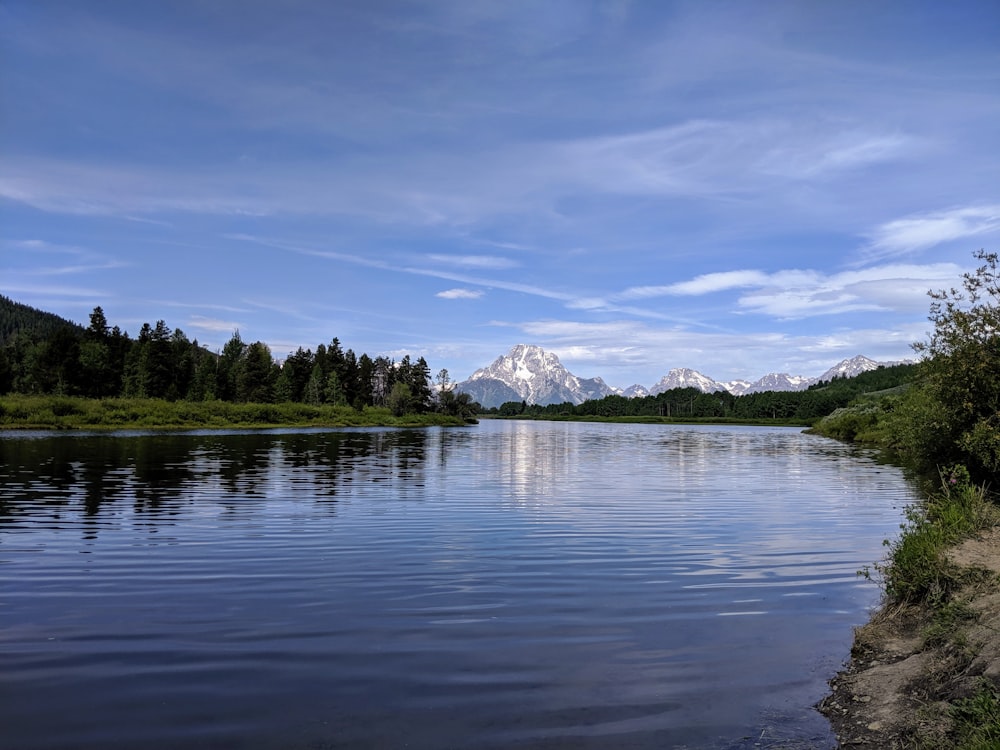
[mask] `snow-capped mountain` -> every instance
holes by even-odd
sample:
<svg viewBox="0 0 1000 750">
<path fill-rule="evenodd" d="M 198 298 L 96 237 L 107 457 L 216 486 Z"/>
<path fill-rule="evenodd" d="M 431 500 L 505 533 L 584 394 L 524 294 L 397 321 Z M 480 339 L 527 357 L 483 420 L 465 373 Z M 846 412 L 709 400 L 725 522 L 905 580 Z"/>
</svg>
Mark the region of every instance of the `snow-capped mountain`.
<svg viewBox="0 0 1000 750">
<path fill-rule="evenodd" d="M 813 382 L 828 381 L 836 377 L 843 378 L 851 378 L 863 373 L 877 369 L 879 366 L 901 364 L 896 362 L 879 363 L 862 355 L 858 355 L 850 359 L 844 360 L 828 370 Z"/>
<path fill-rule="evenodd" d="M 795 376 L 784 373 L 770 373 L 755 381 L 739 380 L 720 382 L 694 370 L 685 368 L 672 369 L 650 388 L 635 384 L 623 390 L 609 386 L 599 377 L 584 379 L 572 374 L 562 365 L 557 356 L 537 346 L 520 344 L 485 368 L 480 369 L 467 379 L 456 386 L 457 390 L 467 393 L 486 408 L 512 401 L 525 401 L 534 405 L 570 402 L 576 404 L 614 394 L 630 397 L 644 397 L 677 388 L 696 388 L 706 393 L 726 390 L 736 396 L 767 391 L 801 391 L 816 383 L 837 377 L 848 378 L 885 366 L 902 364 L 898 362 L 877 362 L 861 355 L 842 361 L 818 377 Z"/>
<path fill-rule="evenodd" d="M 685 368 L 676 368 L 671 370 L 649 389 L 650 395 L 656 395 L 671 389 L 692 387 L 707 393 L 727 390 L 724 385 L 694 370 Z"/>
<path fill-rule="evenodd" d="M 769 373 L 753 383 L 736 395 L 739 395 L 769 391 L 798 391 L 805 390 L 814 383 L 818 381 L 814 378 L 790 375 L 786 373 Z"/>
<path fill-rule="evenodd" d="M 641 398 L 650 395 L 649 389 L 639 384 L 633 384 L 621 392 L 622 395 L 628 398 Z"/>
<path fill-rule="evenodd" d="M 515 346 L 506 354 L 496 359 L 492 364 L 473 373 L 468 379 L 457 384 L 456 391 L 467 393 L 484 407 L 498 406 L 505 402 L 522 400 L 535 404 L 546 404 L 570 402 L 578 404 L 588 400 L 599 399 L 616 392 L 600 378 L 583 379 L 569 372 L 561 363 L 556 355 L 545 351 L 538 346 L 521 344 Z"/>
<path fill-rule="evenodd" d="M 727 381 L 720 383 L 725 389 L 734 395 L 741 395 L 748 392 L 754 385 L 751 381 L 739 379 L 737 380 Z"/>
</svg>

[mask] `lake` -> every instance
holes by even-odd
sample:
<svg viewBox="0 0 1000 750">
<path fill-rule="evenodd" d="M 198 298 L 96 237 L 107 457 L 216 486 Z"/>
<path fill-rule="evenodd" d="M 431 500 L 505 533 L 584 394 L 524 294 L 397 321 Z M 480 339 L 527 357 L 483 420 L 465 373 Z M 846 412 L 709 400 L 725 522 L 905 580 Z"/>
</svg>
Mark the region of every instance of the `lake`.
<svg viewBox="0 0 1000 750">
<path fill-rule="evenodd" d="M 827 722 L 812 708 L 849 653 L 853 627 L 865 621 L 880 592 L 855 572 L 884 555 L 883 539 L 897 534 L 903 508 L 917 497 L 898 468 L 880 464 L 872 453 L 786 428 L 485 421 L 470 428 L 411 430 L 384 429 L 86 434 L 0 433 L 0 746 L 22 750 L 49 748 L 680 748 L 833 747 Z"/>
</svg>

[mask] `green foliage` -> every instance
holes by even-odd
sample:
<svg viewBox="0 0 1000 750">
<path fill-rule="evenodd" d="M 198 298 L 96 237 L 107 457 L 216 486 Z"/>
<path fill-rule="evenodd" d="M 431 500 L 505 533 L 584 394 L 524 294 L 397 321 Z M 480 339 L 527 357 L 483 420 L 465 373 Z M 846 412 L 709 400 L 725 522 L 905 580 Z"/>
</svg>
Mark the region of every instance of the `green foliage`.
<svg viewBox="0 0 1000 750">
<path fill-rule="evenodd" d="M 0 346 L 8 346 L 17 338 L 38 341 L 50 336 L 60 329 L 67 327 L 78 332 L 82 329 L 78 325 L 56 315 L 14 301 L 0 294 Z"/>
<path fill-rule="evenodd" d="M 406 383 L 396 381 L 393 385 L 387 401 L 387 404 L 392 414 L 397 417 L 400 416 L 408 411 L 413 400 L 413 395 L 411 389 Z"/>
<path fill-rule="evenodd" d="M 359 410 L 345 406 L 292 403 L 273 404 L 224 402 L 215 400 L 202 402 L 128 398 L 101 399 L 55 396 L 10 395 L 0 397 L 0 428 L 29 429 L 38 428 L 61 429 L 120 429 L 124 427 L 165 428 L 299 426 L 404 426 L 457 425 L 466 423 L 456 416 L 438 413 L 412 414 L 392 414 L 389 409 L 369 407 Z"/>
<path fill-rule="evenodd" d="M 373 360 L 364 353 L 359 358 L 334 337 L 328 347 L 320 343 L 315 352 L 300 347 L 279 366 L 264 342 L 246 343 L 237 330 L 217 355 L 189 340 L 180 329 L 173 330 L 162 320 L 144 324 L 135 340 L 116 327 L 110 329 L 102 307 L 94 308 L 87 329 L 0 296 L 0 395 L 7 393 L 180 401 L 265 404 L 305 402 L 314 406 L 348 406 L 360 413 L 373 406 L 386 407 L 395 384 L 400 384 L 392 403 L 398 421 L 405 414 L 433 412 L 468 417 L 469 400 L 453 400 L 447 409 L 439 409 L 430 387 L 430 368 L 422 356 L 413 362 L 407 355 L 398 364 L 383 356 Z M 63 416 L 49 404 L 32 411 L 36 425 L 58 425 Z M 264 408 L 239 416 L 248 423 L 274 422 L 276 411 Z M 185 418 L 177 411 L 149 418 L 153 424 L 173 424 Z M 108 414 L 91 417 L 90 424 L 103 424 Z"/>
<path fill-rule="evenodd" d="M 958 571 L 946 558 L 945 550 L 959 541 L 1000 521 L 997 508 L 990 500 L 984 487 L 973 484 L 968 471 L 962 466 L 954 466 L 940 472 L 940 488 L 921 505 L 908 508 L 901 534 L 894 542 L 886 542 L 890 548 L 888 564 L 878 567 L 883 576 L 887 595 L 892 601 L 906 603 L 928 603 L 935 606 L 945 603 L 961 581 Z"/>
<path fill-rule="evenodd" d="M 500 416 L 526 416 L 549 419 L 572 418 L 620 419 L 626 421 L 675 421 L 754 422 L 807 425 L 871 392 L 902 389 L 913 376 L 915 365 L 886 366 L 850 379 L 836 379 L 799 392 L 764 392 L 735 396 L 727 392 L 704 393 L 694 388 L 678 388 L 642 398 L 628 398 L 615 394 L 576 405 L 569 402 L 542 406 L 511 401 L 489 411 Z M 857 427 L 847 430 L 852 437 L 859 432 Z M 870 426 L 874 420 L 868 419 L 864 424 Z"/>
<path fill-rule="evenodd" d="M 953 600 L 943 604 L 933 611 L 931 622 L 923 631 L 923 644 L 925 648 L 936 648 L 945 646 L 949 644 L 960 645 L 965 641 L 964 637 L 958 634 L 962 627 L 979 619 L 979 613 L 966 600 L 957 601 Z"/>
<path fill-rule="evenodd" d="M 976 693 L 968 698 L 956 701 L 950 710 L 955 723 L 955 731 L 956 738 L 955 747 L 961 750 L 996 750 L 1000 745 L 1000 690 L 997 685 L 988 679 L 982 678 Z"/>
<path fill-rule="evenodd" d="M 924 357 L 916 368 L 910 388 L 885 394 L 876 404 L 856 400 L 849 408 L 835 411 L 814 426 L 816 432 L 838 438 L 876 444 L 894 451 L 920 471 L 929 472 L 941 464 L 965 464 L 977 482 L 992 482 L 1000 470 L 1000 295 L 1000 260 L 996 254 L 979 251 L 974 256 L 983 263 L 977 270 L 962 277 L 962 289 L 933 291 L 929 318 L 935 327 L 928 340 L 913 345 Z"/>
<path fill-rule="evenodd" d="M 997 254 L 980 251 L 974 255 L 982 264 L 976 271 L 962 276 L 962 290 L 950 289 L 933 292 L 929 318 L 935 327 L 928 341 L 916 344 L 915 349 L 925 355 L 919 374 L 919 388 L 914 396 L 912 415 L 922 428 L 936 433 L 932 439 L 915 432 L 909 433 L 903 447 L 915 461 L 924 464 L 955 461 L 967 464 L 974 474 L 984 479 L 988 478 L 1000 468 L 1000 329 L 1000 259 Z"/>
<path fill-rule="evenodd" d="M 446 375 L 443 379 L 439 376 L 438 382 L 441 389 L 438 395 L 438 412 L 459 418 L 466 422 L 474 422 L 480 407 L 478 403 L 473 402 L 469 394 L 461 392 L 456 393 L 449 383 L 446 370 L 441 370 Z"/>
</svg>

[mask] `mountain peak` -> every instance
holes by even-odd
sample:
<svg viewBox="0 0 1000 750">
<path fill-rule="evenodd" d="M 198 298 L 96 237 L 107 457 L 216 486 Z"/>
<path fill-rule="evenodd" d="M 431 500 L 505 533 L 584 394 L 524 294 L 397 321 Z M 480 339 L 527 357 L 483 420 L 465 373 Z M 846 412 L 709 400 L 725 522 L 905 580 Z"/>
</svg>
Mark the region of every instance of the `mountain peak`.
<svg viewBox="0 0 1000 750">
<path fill-rule="evenodd" d="M 458 390 L 468 393 L 484 407 L 498 406 L 507 401 L 523 401 L 541 405 L 569 402 L 576 404 L 616 393 L 631 397 L 654 395 L 677 388 L 695 388 L 706 393 L 725 391 L 737 395 L 768 391 L 801 391 L 816 383 L 837 378 L 848 378 L 889 365 L 902 364 L 898 362 L 877 362 L 863 355 L 845 359 L 818 377 L 795 376 L 784 373 L 770 373 L 755 381 L 737 380 L 721 383 L 691 368 L 673 368 L 649 389 L 637 384 L 623 390 L 609 386 L 599 377 L 583 379 L 567 371 L 556 355 L 532 344 L 517 344 L 487 367 L 477 370 L 466 380 L 456 386 Z"/>
<path fill-rule="evenodd" d="M 832 380 L 834 378 L 850 378 L 866 372 L 878 369 L 882 364 L 875 361 L 863 355 L 855 355 L 857 356 L 842 361 L 828 370 L 816 379 L 816 382 Z"/>
<path fill-rule="evenodd" d="M 648 390 L 652 396 L 676 388 L 685 388 L 692 387 L 707 393 L 726 390 L 725 386 L 695 370 L 687 368 L 673 368 L 653 386 Z"/>
<path fill-rule="evenodd" d="M 456 386 L 457 390 L 468 394 L 485 407 L 497 406 L 508 401 L 524 401 L 535 404 L 546 404 L 570 402 L 578 404 L 588 400 L 601 398 L 615 392 L 599 378 L 583 379 L 569 372 L 554 353 L 548 352 L 536 345 L 518 343 L 508 353 L 499 357 L 489 366 L 475 371 L 469 378 Z"/>
</svg>

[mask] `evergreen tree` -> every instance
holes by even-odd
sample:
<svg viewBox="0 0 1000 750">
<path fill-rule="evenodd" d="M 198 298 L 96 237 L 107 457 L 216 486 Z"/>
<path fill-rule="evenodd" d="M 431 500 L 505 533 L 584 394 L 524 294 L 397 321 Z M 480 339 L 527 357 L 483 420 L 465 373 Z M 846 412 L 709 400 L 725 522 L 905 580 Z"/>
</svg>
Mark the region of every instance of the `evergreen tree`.
<svg viewBox="0 0 1000 750">
<path fill-rule="evenodd" d="M 247 345 L 242 341 L 238 329 L 233 334 L 222 350 L 217 366 L 215 392 L 217 398 L 224 401 L 234 401 L 237 397 L 237 385 L 244 363 Z"/>
<path fill-rule="evenodd" d="M 316 405 L 321 404 L 323 400 L 324 389 L 322 371 L 319 365 L 315 365 L 311 373 L 306 386 L 303 399 L 305 403 Z"/>
<path fill-rule="evenodd" d="M 345 403 L 352 404 L 357 403 L 361 405 L 374 405 L 373 390 L 373 378 L 375 370 L 375 362 L 366 354 L 362 354 L 357 360 L 356 393 L 355 400 L 351 400 L 341 381 L 340 385 Z"/>
<path fill-rule="evenodd" d="M 305 400 L 304 395 L 307 384 L 311 376 L 313 369 L 317 363 L 313 354 L 310 350 L 299 347 L 295 353 L 289 355 L 281 367 L 282 373 L 286 375 L 288 401 L 300 402 Z"/>
<path fill-rule="evenodd" d="M 147 398 L 168 398 L 173 400 L 179 397 L 174 380 L 174 371 L 173 348 L 171 342 L 172 332 L 163 320 L 159 320 L 141 342 L 141 352 L 139 358 L 139 377 L 140 395 Z"/>
<path fill-rule="evenodd" d="M 236 400 L 244 402 L 261 403 L 269 403 L 274 400 L 273 385 L 274 381 L 273 362 L 269 348 L 263 342 L 257 341 L 247 347 L 242 366 L 238 371 Z"/>
<path fill-rule="evenodd" d="M 394 381 L 393 374 L 395 369 L 391 361 L 382 355 L 374 360 L 371 381 L 372 406 L 385 406 L 387 402 Z"/>
<path fill-rule="evenodd" d="M 194 361 L 194 376 L 187 396 L 188 400 L 197 401 L 212 400 L 215 396 L 217 362 L 216 357 L 198 345 L 196 339 L 192 346 L 192 353 Z"/>
<path fill-rule="evenodd" d="M 340 384 L 339 378 L 336 372 L 330 372 L 326 379 L 323 392 L 324 400 L 327 403 L 338 406 L 343 406 L 347 404 L 346 396 L 343 389 Z"/>
</svg>

